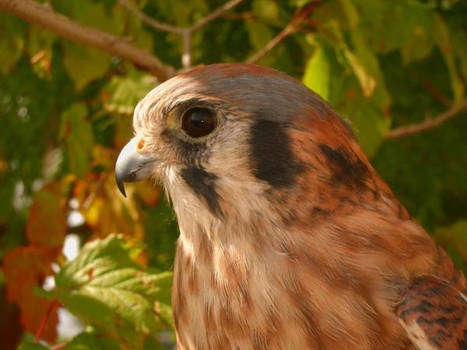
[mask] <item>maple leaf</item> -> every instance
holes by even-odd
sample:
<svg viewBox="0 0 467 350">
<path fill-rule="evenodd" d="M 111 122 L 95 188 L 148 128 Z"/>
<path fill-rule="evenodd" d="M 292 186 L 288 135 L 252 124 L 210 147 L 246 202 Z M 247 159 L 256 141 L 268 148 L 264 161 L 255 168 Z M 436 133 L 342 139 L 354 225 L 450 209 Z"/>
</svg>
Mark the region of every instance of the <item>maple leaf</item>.
<svg viewBox="0 0 467 350">
<path fill-rule="evenodd" d="M 114 337 L 121 340 L 132 348 L 140 348 L 150 337 L 154 336 L 161 330 L 172 324 L 172 317 L 170 303 L 171 272 L 155 274 L 146 270 L 132 258 L 133 249 L 128 247 L 128 242 L 119 236 L 111 235 L 104 239 L 91 241 L 85 245 L 76 259 L 64 265 L 56 277 L 56 287 L 55 294 L 68 310 L 90 323 L 101 327 Z"/>
</svg>

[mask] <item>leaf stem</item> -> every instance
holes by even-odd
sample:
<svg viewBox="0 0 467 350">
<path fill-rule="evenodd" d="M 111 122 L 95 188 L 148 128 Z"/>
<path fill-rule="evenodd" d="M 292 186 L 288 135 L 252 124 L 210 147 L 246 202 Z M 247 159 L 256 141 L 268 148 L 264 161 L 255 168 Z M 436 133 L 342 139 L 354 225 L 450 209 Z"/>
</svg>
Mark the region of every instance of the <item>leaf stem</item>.
<svg viewBox="0 0 467 350">
<path fill-rule="evenodd" d="M 35 337 L 35 343 L 37 343 L 40 339 L 44 329 L 52 313 L 55 309 L 61 305 L 61 304 L 58 300 L 54 299 L 49 305 L 44 315 L 36 332 Z"/>
</svg>

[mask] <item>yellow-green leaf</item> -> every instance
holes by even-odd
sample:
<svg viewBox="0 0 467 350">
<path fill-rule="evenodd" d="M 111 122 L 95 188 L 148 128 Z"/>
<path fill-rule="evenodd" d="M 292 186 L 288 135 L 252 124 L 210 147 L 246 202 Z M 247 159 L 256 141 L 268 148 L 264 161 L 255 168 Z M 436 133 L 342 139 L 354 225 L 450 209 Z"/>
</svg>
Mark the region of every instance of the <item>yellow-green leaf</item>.
<svg viewBox="0 0 467 350">
<path fill-rule="evenodd" d="M 304 84 L 319 95 L 326 100 L 330 99 L 329 98 L 329 89 L 330 69 L 330 65 L 324 49 L 322 46 L 318 46 L 313 55 L 308 61 L 306 65 L 305 72 L 303 79 Z"/>
<path fill-rule="evenodd" d="M 451 80 L 451 87 L 453 92 L 454 98 L 454 102 L 461 102 L 465 95 L 465 87 L 458 73 L 451 43 L 449 30 L 444 21 L 439 15 L 435 15 L 435 39 L 438 46 L 443 56 L 449 71 L 450 76 Z"/>
<path fill-rule="evenodd" d="M 255 19 L 246 19 L 246 25 L 252 45 L 256 50 L 263 48 L 265 44 L 266 44 L 273 38 L 273 34 L 269 26 L 262 22 Z"/>
<path fill-rule="evenodd" d="M 99 78 L 107 71 L 111 61 L 111 56 L 95 49 L 91 47 L 82 45 L 78 43 L 67 41 L 63 41 L 64 50 L 63 57 L 63 64 L 74 81 L 77 88 L 80 89 L 92 80 Z"/>
</svg>

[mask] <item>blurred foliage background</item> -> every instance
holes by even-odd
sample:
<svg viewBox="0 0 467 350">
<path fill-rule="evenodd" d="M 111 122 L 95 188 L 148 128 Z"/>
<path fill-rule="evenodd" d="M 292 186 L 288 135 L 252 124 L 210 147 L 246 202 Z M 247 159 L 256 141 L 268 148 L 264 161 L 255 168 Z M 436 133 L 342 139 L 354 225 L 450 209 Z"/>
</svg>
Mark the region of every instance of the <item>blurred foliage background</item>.
<svg viewBox="0 0 467 350">
<path fill-rule="evenodd" d="M 175 217 L 159 189 L 148 183 L 128 186 L 129 200 L 117 193 L 112 170 L 118 152 L 132 135 L 131 121 L 134 105 L 151 89 L 178 70 L 194 65 L 221 62 L 252 62 L 281 70 L 299 79 L 326 99 L 353 127 L 370 160 L 410 212 L 449 253 L 459 267 L 467 271 L 467 101 L 467 1 L 457 0 L 192 0 L 182 1 L 162 0 L 0 0 L 0 254 L 0 349 L 47 349 L 165 349 L 171 342 L 170 279 L 177 229 Z M 80 319 L 73 335 L 60 330 L 64 308 Z M 99 41 L 101 32 L 114 35 L 95 49 L 82 35 L 88 27 L 98 30 L 90 36 Z M 120 43 L 140 52 L 132 59 L 111 49 Z M 139 61 L 143 53 L 164 63 L 154 69 Z M 53 23 L 57 18 L 71 24 L 71 37 Z M 75 242 L 74 254 L 63 247 Z M 407 125 L 416 125 L 412 132 L 406 130 Z M 27 16 L 19 11 L 25 5 Z"/>
</svg>

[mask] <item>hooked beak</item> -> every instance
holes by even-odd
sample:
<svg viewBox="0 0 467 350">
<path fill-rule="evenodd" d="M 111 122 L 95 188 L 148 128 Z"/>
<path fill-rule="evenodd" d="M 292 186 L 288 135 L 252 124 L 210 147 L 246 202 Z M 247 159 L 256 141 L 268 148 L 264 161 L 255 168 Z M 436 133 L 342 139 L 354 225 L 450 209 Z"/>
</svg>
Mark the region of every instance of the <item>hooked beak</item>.
<svg viewBox="0 0 467 350">
<path fill-rule="evenodd" d="M 115 167 L 115 177 L 117 185 L 121 193 L 126 197 L 124 185 L 125 182 L 136 182 L 149 178 L 153 169 L 152 164 L 156 161 L 156 157 L 152 154 L 141 151 L 144 145 L 140 137 L 135 137 L 130 140 L 120 153 L 117 159 Z"/>
</svg>

